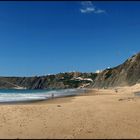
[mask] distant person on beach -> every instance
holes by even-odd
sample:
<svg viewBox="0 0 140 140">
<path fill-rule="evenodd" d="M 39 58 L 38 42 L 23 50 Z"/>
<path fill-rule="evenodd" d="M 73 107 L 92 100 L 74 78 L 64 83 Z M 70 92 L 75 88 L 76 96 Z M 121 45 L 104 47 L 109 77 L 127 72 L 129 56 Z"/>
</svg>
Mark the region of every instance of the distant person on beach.
<svg viewBox="0 0 140 140">
<path fill-rule="evenodd" d="M 54 98 L 54 94 L 52 92 L 52 98 Z"/>
<path fill-rule="evenodd" d="M 115 90 L 116 94 L 118 91 L 116 88 Z"/>
</svg>

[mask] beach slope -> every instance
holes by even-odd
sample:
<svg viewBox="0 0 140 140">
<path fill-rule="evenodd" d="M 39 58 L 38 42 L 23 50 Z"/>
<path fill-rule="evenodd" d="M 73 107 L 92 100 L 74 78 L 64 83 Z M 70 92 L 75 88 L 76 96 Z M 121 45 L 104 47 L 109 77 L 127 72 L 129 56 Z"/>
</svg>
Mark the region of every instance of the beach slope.
<svg viewBox="0 0 140 140">
<path fill-rule="evenodd" d="M 140 138 L 140 98 L 133 93 L 140 90 L 140 85 L 137 85 L 130 87 L 117 88 L 117 90 L 113 89 L 107 89 L 101 90 L 95 89 L 85 95 L 69 97 L 54 99 L 46 101 L 30 103 L 22 104 L 0 104 L 0 138 L 54 138 L 82 138 L 116 138 Z"/>
</svg>

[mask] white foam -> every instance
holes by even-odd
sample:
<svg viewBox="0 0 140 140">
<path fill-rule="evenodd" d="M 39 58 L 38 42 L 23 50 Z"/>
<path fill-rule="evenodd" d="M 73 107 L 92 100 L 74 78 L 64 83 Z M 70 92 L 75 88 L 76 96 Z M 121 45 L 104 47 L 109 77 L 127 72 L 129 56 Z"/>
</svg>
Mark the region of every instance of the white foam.
<svg viewBox="0 0 140 140">
<path fill-rule="evenodd" d="M 63 90 L 57 90 L 45 91 L 41 90 L 43 91 L 38 91 L 38 92 L 34 90 L 35 92 L 28 90 L 28 93 L 26 89 L 24 94 L 23 90 L 22 92 L 18 91 L 19 92 L 15 91 L 17 92 L 12 91 L 11 94 L 9 91 L 8 93 L 3 91 L 0 91 L 0 102 L 10 102 L 25 101 L 30 101 L 41 100 L 45 100 L 51 98 L 52 98 L 52 93 L 53 95 L 53 97 L 57 97 L 64 96 L 74 95 L 79 93 L 83 91 L 83 89 L 67 89 Z"/>
</svg>

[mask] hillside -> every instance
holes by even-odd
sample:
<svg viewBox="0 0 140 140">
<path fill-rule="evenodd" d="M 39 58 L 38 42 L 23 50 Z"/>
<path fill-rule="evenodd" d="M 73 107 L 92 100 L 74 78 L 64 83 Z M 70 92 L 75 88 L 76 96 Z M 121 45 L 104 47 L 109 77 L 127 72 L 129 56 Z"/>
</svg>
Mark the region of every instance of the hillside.
<svg viewBox="0 0 140 140">
<path fill-rule="evenodd" d="M 91 85 L 94 87 L 101 87 L 99 88 L 108 87 L 122 86 L 129 85 L 133 85 L 140 82 L 140 53 L 137 54 L 128 59 L 122 64 L 116 67 L 108 69 L 105 70 L 100 73 L 99 74 L 96 78 L 93 84 Z"/>
<path fill-rule="evenodd" d="M 99 73 L 91 73 L 71 72 L 61 73 L 54 75 L 41 76 L 37 77 L 38 76 L 32 77 L 0 77 L 0 89 L 24 89 L 22 88 L 29 89 L 60 89 L 71 88 L 88 87 L 105 88 L 109 87 L 122 86 L 129 85 L 133 85 L 140 82 L 140 53 L 138 53 L 125 61 L 124 63 L 116 67 L 108 69 L 106 69 Z"/>
<path fill-rule="evenodd" d="M 0 77 L 0 89 L 18 89 L 22 88 L 31 89 L 58 89 L 73 88 L 82 87 L 86 86 L 91 85 L 91 84 L 95 79 L 97 75 L 96 73 L 85 73 L 75 72 L 71 72 L 69 73 L 61 73 L 54 75 L 41 76 L 37 77 L 38 76 L 32 77 Z"/>
</svg>

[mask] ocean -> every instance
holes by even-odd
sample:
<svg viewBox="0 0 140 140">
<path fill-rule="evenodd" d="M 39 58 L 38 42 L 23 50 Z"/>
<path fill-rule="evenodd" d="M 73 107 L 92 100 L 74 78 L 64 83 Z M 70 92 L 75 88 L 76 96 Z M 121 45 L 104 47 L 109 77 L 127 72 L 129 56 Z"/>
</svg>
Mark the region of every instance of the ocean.
<svg viewBox="0 0 140 140">
<path fill-rule="evenodd" d="M 83 93 L 87 90 L 83 89 L 70 89 L 48 90 L 35 90 L 19 89 L 0 89 L 0 103 L 17 102 L 18 102 L 35 101 L 51 99 L 52 98 L 62 97 L 76 95 Z"/>
</svg>

